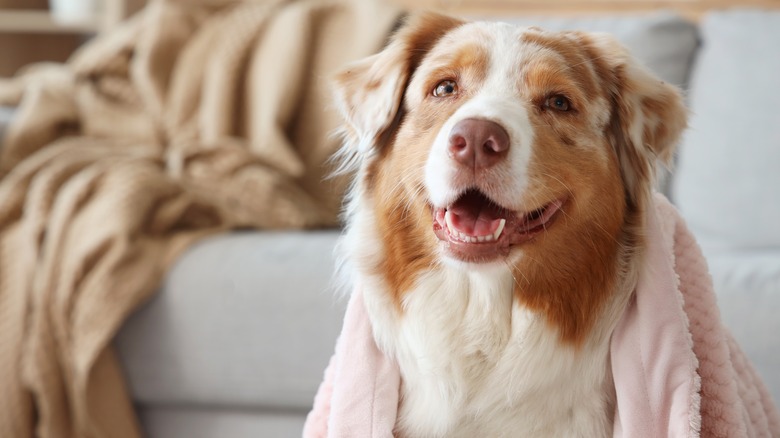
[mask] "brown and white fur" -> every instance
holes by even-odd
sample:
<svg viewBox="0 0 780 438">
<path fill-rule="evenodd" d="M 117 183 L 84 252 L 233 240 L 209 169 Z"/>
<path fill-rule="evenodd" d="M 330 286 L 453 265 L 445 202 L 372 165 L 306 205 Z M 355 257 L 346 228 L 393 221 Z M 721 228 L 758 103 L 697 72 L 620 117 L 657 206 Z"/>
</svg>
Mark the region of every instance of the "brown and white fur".
<svg viewBox="0 0 780 438">
<path fill-rule="evenodd" d="M 336 77 L 336 99 L 345 119 L 346 153 L 358 171 L 346 212 L 348 226 L 339 248 L 352 284 L 361 288 L 378 347 L 399 364 L 403 383 L 395 433 L 400 437 L 502 437 L 506 436 L 593 437 L 611 435 L 615 404 L 609 357 L 609 339 L 634 289 L 642 251 L 643 216 L 653 186 L 656 158 L 668 161 L 687 117 L 678 91 L 643 69 L 611 36 L 576 32 L 552 32 L 497 23 L 467 22 L 429 13 L 409 19 L 383 52 L 351 65 Z"/>
</svg>

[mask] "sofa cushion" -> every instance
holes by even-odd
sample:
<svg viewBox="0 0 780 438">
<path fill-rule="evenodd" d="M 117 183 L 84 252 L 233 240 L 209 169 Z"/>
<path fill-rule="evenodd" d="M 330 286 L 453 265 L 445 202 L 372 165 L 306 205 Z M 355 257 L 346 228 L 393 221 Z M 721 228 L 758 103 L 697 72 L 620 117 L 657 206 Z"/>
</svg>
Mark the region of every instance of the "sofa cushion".
<svg viewBox="0 0 780 438">
<path fill-rule="evenodd" d="M 673 197 L 707 254 L 712 254 L 734 249 L 780 249 L 780 104 L 780 58 L 778 54 L 780 39 L 780 11 L 728 11 L 708 14 L 702 21 L 701 30 L 704 42 L 692 74 L 690 97 L 692 119 L 680 153 L 674 184 Z"/>
<path fill-rule="evenodd" d="M 306 410 L 310 406 L 340 331 L 345 303 L 336 300 L 330 284 L 334 263 L 332 255 L 338 230 L 310 232 L 242 232 L 213 237 L 198 244 L 185 253 L 171 270 L 157 295 L 127 321 L 115 341 L 133 398 L 137 403 L 153 406 L 177 404 L 219 406 Z"/>
</svg>

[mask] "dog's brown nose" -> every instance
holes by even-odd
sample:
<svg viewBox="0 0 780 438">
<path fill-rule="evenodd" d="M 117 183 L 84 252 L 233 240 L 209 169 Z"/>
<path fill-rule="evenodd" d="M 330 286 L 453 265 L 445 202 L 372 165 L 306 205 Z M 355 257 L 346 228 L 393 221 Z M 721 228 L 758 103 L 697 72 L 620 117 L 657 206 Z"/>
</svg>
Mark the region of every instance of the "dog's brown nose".
<svg viewBox="0 0 780 438">
<path fill-rule="evenodd" d="M 478 169 L 491 167 L 499 162 L 507 156 L 510 144 L 508 134 L 502 126 L 492 121 L 480 119 L 469 118 L 460 121 L 452 128 L 449 139 L 449 154 L 459 163 L 467 167 Z"/>
</svg>

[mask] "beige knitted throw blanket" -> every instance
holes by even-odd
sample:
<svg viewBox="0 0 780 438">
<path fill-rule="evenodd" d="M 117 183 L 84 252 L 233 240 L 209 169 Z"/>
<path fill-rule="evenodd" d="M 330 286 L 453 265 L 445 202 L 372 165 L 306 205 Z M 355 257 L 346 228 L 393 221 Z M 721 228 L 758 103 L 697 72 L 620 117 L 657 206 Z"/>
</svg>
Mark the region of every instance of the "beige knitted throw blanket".
<svg viewBox="0 0 780 438">
<path fill-rule="evenodd" d="M 341 180 L 325 180 L 327 159 L 339 145 L 329 134 L 336 125 L 336 111 L 328 111 L 328 75 L 344 64 L 379 50 L 398 16 L 396 8 L 366 0 L 233 1 L 156 0 L 123 26 L 91 41 L 64 65 L 33 66 L 12 80 L 0 80 L 0 104 L 19 107 L 0 149 L 0 437 L 138 437 L 141 433 L 110 341 L 128 314 L 153 293 L 170 264 L 193 241 L 208 234 L 236 227 L 279 228 L 335 225 L 343 185 Z"/>
</svg>

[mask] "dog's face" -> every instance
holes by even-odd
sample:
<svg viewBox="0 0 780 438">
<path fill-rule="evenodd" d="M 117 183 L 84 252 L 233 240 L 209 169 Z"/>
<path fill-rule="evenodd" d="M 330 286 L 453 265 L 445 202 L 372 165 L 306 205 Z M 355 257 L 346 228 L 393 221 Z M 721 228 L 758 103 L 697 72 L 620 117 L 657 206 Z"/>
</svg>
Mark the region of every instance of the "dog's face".
<svg viewBox="0 0 780 438">
<path fill-rule="evenodd" d="M 638 210 L 651 188 L 656 157 L 668 159 L 686 118 L 679 93 L 638 66 L 620 45 L 608 36 L 574 32 L 556 33 L 495 23 L 467 23 L 434 14 L 411 19 L 383 52 L 353 65 L 337 78 L 337 97 L 346 120 L 347 142 L 358 150 L 360 165 L 358 192 L 360 209 L 370 209 L 384 256 L 378 267 L 400 294 L 414 279 L 416 273 L 442 262 L 453 262 L 463 269 L 477 269 L 486 265 L 505 264 L 521 271 L 517 277 L 529 278 L 537 269 L 560 269 L 562 275 L 572 275 L 572 267 L 544 268 L 546 264 L 574 263 L 556 259 L 556 254 L 572 253 L 581 261 L 596 257 L 609 264 L 615 249 L 600 241 L 616 241 L 630 211 Z"/>
</svg>

